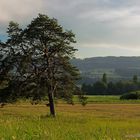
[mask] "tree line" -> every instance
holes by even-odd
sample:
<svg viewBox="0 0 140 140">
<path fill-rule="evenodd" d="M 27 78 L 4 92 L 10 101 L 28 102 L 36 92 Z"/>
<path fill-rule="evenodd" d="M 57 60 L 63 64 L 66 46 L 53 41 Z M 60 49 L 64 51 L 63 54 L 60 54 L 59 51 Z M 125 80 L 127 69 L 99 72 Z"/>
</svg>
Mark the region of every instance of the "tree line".
<svg viewBox="0 0 140 140">
<path fill-rule="evenodd" d="M 92 84 L 82 84 L 82 87 L 81 88 L 84 93 L 85 91 L 85 94 L 90 95 L 119 95 L 129 92 L 133 91 L 140 90 L 140 82 L 138 80 L 138 76 L 136 75 L 134 75 L 131 81 L 122 81 L 114 82 L 110 81 L 108 82 L 107 78 L 107 74 L 104 73 L 102 78 L 101 80 L 96 82 Z"/>
</svg>

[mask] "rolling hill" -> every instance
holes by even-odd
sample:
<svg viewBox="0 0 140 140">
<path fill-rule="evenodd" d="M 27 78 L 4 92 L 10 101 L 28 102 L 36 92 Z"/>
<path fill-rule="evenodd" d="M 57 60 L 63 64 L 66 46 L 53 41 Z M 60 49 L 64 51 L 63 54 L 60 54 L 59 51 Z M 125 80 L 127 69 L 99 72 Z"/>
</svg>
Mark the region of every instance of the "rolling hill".
<svg viewBox="0 0 140 140">
<path fill-rule="evenodd" d="M 103 73 L 106 73 L 108 77 L 109 80 L 113 81 L 124 80 L 128 80 L 132 79 L 133 75 L 137 75 L 140 76 L 140 57 L 116 57 L 111 56 L 107 57 L 97 57 L 81 59 L 74 59 L 71 61 L 73 65 L 75 65 L 80 71 L 82 79 L 81 78 L 80 83 L 90 83 L 94 82 L 102 78 Z"/>
</svg>

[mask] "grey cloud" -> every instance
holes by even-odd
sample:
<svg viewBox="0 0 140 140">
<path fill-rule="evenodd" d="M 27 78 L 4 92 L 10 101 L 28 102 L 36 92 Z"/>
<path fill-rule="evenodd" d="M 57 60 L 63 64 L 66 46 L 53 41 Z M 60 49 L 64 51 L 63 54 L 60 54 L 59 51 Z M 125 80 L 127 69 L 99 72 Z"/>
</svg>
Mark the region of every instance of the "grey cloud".
<svg viewBox="0 0 140 140">
<path fill-rule="evenodd" d="M 7 24 L 8 26 L 9 21 L 13 20 L 18 22 L 22 24 L 26 24 L 28 21 L 29 23 L 29 19 L 34 16 L 41 11 L 42 11 L 43 3 L 44 3 L 43 0 L 35 0 L 37 1 L 33 0 L 1 0 L 0 3 L 0 26 L 1 24 L 0 29 L 0 34 L 4 34 L 2 33 L 6 30 Z"/>
<path fill-rule="evenodd" d="M 81 48 L 86 48 L 86 44 L 91 44 L 89 45 L 94 47 L 104 48 L 103 45 L 106 46 L 108 45 L 110 48 L 114 48 L 120 50 L 124 48 L 127 52 L 133 45 L 133 49 L 139 49 L 140 41 L 139 42 L 140 30 L 140 0 L 35 0 L 0 0 L 0 34 L 3 34 L 9 21 L 12 20 L 16 21 L 24 25 L 30 22 L 30 20 L 34 17 L 39 13 L 44 13 L 49 15 L 49 16 L 57 18 L 60 24 L 61 24 L 67 29 L 72 29 L 74 33 L 75 33 L 77 37 L 78 45 L 82 47 L 78 47 L 80 52 L 83 50 Z M 96 52 L 99 49 L 95 49 Z"/>
</svg>

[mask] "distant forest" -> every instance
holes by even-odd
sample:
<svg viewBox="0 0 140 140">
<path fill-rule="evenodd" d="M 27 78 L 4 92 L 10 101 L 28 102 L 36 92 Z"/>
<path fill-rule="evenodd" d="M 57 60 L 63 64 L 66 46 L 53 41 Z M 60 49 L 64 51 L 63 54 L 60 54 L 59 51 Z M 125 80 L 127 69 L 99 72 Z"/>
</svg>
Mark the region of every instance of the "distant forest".
<svg viewBox="0 0 140 140">
<path fill-rule="evenodd" d="M 101 80 L 96 82 L 92 84 L 87 84 L 83 83 L 81 88 L 84 93 L 88 95 L 121 95 L 125 93 L 130 93 L 128 92 L 136 91 L 140 90 L 140 81 L 138 81 L 138 79 L 137 75 L 134 75 L 132 79 L 133 80 L 127 81 L 121 81 L 115 82 L 109 81 L 108 83 L 107 76 L 104 72 L 102 79 Z"/>
</svg>

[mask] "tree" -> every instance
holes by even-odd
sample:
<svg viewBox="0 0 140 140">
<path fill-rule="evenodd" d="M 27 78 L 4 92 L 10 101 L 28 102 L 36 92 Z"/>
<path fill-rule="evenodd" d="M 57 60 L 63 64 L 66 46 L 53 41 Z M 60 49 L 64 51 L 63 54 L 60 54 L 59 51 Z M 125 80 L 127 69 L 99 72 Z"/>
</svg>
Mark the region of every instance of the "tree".
<svg viewBox="0 0 140 140">
<path fill-rule="evenodd" d="M 34 88 L 36 92 L 43 86 L 46 90 L 45 94 L 38 92 L 37 96 L 41 97 L 47 95 L 48 97 L 50 108 L 50 114 L 55 117 L 54 96 L 58 95 L 61 91 L 73 94 L 77 88 L 76 87 L 75 82 L 79 77 L 79 73 L 78 69 L 71 65 L 70 61 L 73 57 L 76 50 L 71 44 L 76 43 L 75 39 L 75 35 L 70 31 L 64 31 L 62 27 L 58 23 L 56 19 L 52 19 L 45 15 L 39 14 L 37 18 L 33 19 L 31 22 L 24 30 L 20 28 L 18 24 L 14 22 L 10 22 L 8 30 L 9 40 L 8 38 L 7 44 L 9 52 L 8 59 L 10 55 L 10 59 L 12 66 L 10 70 L 11 71 L 11 77 L 19 81 L 19 85 L 20 89 L 34 85 Z M 25 96 L 25 92 L 19 92 L 18 97 Z M 33 96 L 29 91 L 27 96 L 29 97 Z"/>
<path fill-rule="evenodd" d="M 138 83 L 138 76 L 136 75 L 133 76 L 133 81 L 135 84 Z"/>
<path fill-rule="evenodd" d="M 98 82 L 94 83 L 93 87 L 95 95 L 96 94 L 102 94 L 102 95 L 106 94 L 107 90 L 107 86 L 104 82 L 100 81 L 96 81 Z"/>
<path fill-rule="evenodd" d="M 9 70 L 10 66 L 8 62 L 8 56 L 7 58 L 8 53 L 8 49 L 6 49 L 7 45 L 6 47 L 6 44 L 5 44 L 0 41 L 0 85 L 4 83 L 2 82 L 5 81 L 7 77 L 7 74 Z"/>
<path fill-rule="evenodd" d="M 92 95 L 94 91 L 93 90 L 93 86 L 89 84 L 90 85 L 88 85 L 84 83 L 84 85 L 83 83 L 81 88 L 84 93 L 85 91 L 85 94 L 90 95 Z"/>
<path fill-rule="evenodd" d="M 107 83 L 107 77 L 106 73 L 104 73 L 102 78 L 102 82 Z"/>
<path fill-rule="evenodd" d="M 108 94 L 112 94 L 110 95 L 116 94 L 116 84 L 112 82 L 109 82 L 107 88 L 107 89 Z"/>
<path fill-rule="evenodd" d="M 125 92 L 129 92 L 138 90 L 138 86 L 137 83 L 136 83 L 129 81 L 127 82 L 125 82 L 124 85 Z"/>
<path fill-rule="evenodd" d="M 125 92 L 125 83 L 121 81 L 118 81 L 116 84 L 116 88 L 117 94 L 121 94 Z"/>
</svg>

